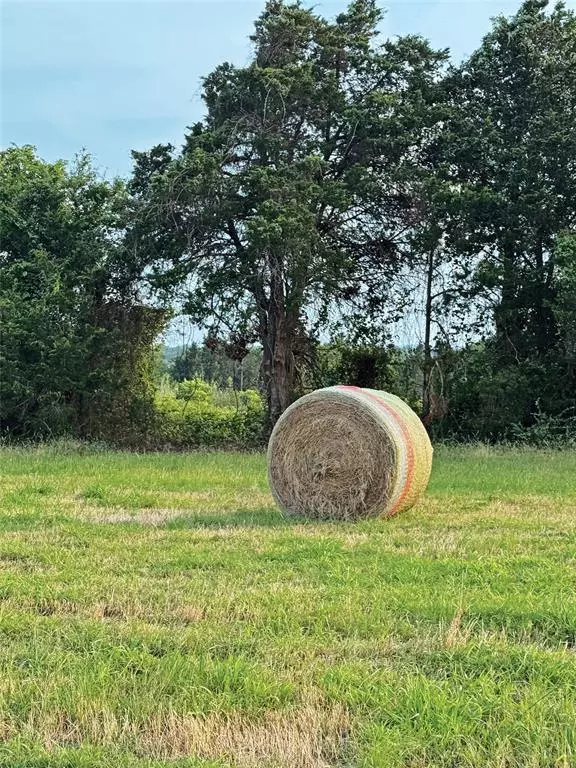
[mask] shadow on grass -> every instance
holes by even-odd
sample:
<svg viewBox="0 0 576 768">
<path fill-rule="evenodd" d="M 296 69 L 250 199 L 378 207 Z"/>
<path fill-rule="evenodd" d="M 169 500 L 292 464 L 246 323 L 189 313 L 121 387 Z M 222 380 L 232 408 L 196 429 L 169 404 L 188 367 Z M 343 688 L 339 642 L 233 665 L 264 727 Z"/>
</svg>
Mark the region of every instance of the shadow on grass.
<svg viewBox="0 0 576 768">
<path fill-rule="evenodd" d="M 357 533 L 376 532 L 395 521 L 395 518 L 352 520 L 335 520 L 285 515 L 278 509 L 269 507 L 207 511 L 178 508 L 163 509 L 143 507 L 127 509 L 103 506 L 97 506 L 98 514 L 91 518 L 84 518 L 82 522 L 91 524 L 118 525 L 143 528 L 152 527 L 167 530 L 223 529 L 261 528 L 266 529 L 280 528 L 284 529 L 309 527 L 320 530 L 345 532 L 349 530 Z"/>
</svg>

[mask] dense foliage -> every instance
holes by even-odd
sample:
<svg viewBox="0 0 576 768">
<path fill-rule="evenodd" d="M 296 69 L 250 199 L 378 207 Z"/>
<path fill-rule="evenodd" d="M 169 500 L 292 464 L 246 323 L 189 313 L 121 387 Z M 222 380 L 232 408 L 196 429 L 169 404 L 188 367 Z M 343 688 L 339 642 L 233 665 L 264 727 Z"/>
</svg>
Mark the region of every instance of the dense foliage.
<svg viewBox="0 0 576 768">
<path fill-rule="evenodd" d="M 434 201 L 444 223 L 445 247 L 472 276 L 468 296 L 482 300 L 480 323 L 487 344 L 462 357 L 473 373 L 453 396 L 467 402 L 464 412 L 452 403 L 459 430 L 483 436 L 502 436 L 514 419 L 528 427 L 540 409 L 554 417 L 569 410 L 576 416 L 576 378 L 570 351 L 570 330 L 575 311 L 573 287 L 574 252 L 565 232 L 576 225 L 576 77 L 576 16 L 558 4 L 548 15 L 545 0 L 527 0 L 513 18 L 499 18 L 477 51 L 445 80 L 444 88 L 449 109 L 436 145 L 437 185 L 441 190 Z M 485 333 L 488 322 L 495 328 L 492 336 Z"/>
<path fill-rule="evenodd" d="M 134 172 L 128 183 L 99 179 L 84 156 L 71 165 L 42 162 L 31 147 L 13 147 L 0 154 L 1 283 L 0 414 L 3 433 L 17 437 L 71 434 L 150 446 L 251 445 L 266 433 L 293 399 L 310 388 L 344 382 L 393 390 L 416 408 L 435 437 L 465 439 L 576 440 L 576 15 L 560 3 L 550 10 L 547 0 L 525 0 L 514 17 L 499 17 L 476 51 L 458 66 L 447 66 L 447 55 L 416 36 L 378 41 L 379 11 L 374 0 L 356 0 L 332 22 L 290 0 L 269 0 L 254 29 L 252 59 L 243 68 L 224 63 L 204 79 L 205 118 L 187 130 L 180 152 L 167 144 L 134 154 Z M 159 364 L 158 335 L 167 323 L 167 306 L 206 330 L 203 346 L 187 345 Z"/>
<path fill-rule="evenodd" d="M 430 120 L 426 99 L 445 54 L 433 52 L 423 40 L 412 37 L 376 45 L 374 41 L 380 14 L 374 3 L 357 0 L 332 23 L 297 5 L 271 0 L 255 26 L 253 60 L 246 68 L 223 64 L 204 80 L 205 120 L 190 128 L 182 153 L 172 158 L 169 148 L 160 146 L 147 153 L 135 153 L 136 165 L 132 186 L 140 203 L 136 235 L 155 265 L 161 286 L 192 284 L 186 308 L 193 318 L 218 330 L 230 329 L 237 340 L 259 340 L 262 350 L 262 379 L 271 425 L 294 398 L 298 366 L 306 358 L 312 327 L 310 317 L 350 291 L 357 292 L 370 271 L 372 280 L 389 280 L 398 265 L 394 238 L 405 226 L 411 203 L 400 181 L 410 176 L 411 152 Z"/>
<path fill-rule="evenodd" d="M 223 390 L 200 379 L 192 379 L 173 384 L 165 382 L 156 396 L 156 428 L 151 441 L 152 447 L 175 449 L 194 447 L 253 447 L 261 444 L 265 415 L 263 400 L 256 390 L 239 391 L 231 389 Z"/>
<path fill-rule="evenodd" d="M 152 345 L 165 320 L 162 312 L 144 304 L 138 298 L 138 274 L 125 254 L 121 239 L 127 208 L 127 190 L 121 181 L 109 183 L 98 179 L 86 157 L 80 157 L 69 169 L 63 162 L 52 164 L 41 161 L 30 146 L 5 150 L 0 155 L 0 188 L 1 266 L 0 297 L 1 323 L 0 346 L 0 423 L 3 433 L 18 437 L 56 436 L 70 433 L 85 437 L 112 437 L 118 429 L 135 439 L 146 422 L 152 402 Z"/>
</svg>

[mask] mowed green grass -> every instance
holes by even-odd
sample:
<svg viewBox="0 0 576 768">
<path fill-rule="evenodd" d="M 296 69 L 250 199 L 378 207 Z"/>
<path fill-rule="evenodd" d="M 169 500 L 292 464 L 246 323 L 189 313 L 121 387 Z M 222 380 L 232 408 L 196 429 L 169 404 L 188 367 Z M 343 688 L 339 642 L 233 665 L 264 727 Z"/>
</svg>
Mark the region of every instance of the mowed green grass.
<svg viewBox="0 0 576 768">
<path fill-rule="evenodd" d="M 232 454 L 139 455 L 44 448 L 0 451 L 0 765 L 21 768 L 267 767 L 284 768 L 568 768 L 576 765 L 576 452 L 494 451 L 486 448 L 437 449 L 430 489 L 416 508 L 394 519 L 354 524 L 305 523 L 283 520 L 267 492 L 264 456 Z"/>
</svg>

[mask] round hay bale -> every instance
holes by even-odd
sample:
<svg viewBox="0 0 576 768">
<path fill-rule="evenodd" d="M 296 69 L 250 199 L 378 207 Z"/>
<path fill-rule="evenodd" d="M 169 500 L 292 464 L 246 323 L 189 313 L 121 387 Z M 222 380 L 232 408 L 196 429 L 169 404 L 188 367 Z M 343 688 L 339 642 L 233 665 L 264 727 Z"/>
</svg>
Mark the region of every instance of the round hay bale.
<svg viewBox="0 0 576 768">
<path fill-rule="evenodd" d="M 411 408 L 398 397 L 384 392 L 340 385 L 318 390 L 301 398 L 289 407 L 277 422 L 270 439 L 268 449 L 268 474 L 271 491 L 280 508 L 287 514 L 322 519 L 353 520 L 393 515 L 413 506 L 424 491 L 430 476 L 433 449 L 424 426 Z"/>
</svg>

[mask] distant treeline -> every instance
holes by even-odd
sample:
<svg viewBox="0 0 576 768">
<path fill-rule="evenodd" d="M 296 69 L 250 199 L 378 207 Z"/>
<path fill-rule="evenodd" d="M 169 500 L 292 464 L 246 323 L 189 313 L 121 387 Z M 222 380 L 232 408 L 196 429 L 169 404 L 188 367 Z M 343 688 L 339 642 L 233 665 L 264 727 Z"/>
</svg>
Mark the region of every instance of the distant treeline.
<svg viewBox="0 0 576 768">
<path fill-rule="evenodd" d="M 72 435 L 150 447 L 210 443 L 242 444 L 265 436 L 285 408 L 303 391 L 340 381 L 389 389 L 411 402 L 435 437 L 465 439 L 574 440 L 576 410 L 576 14 L 557 3 L 552 9 L 545 0 L 525 0 L 514 17 L 498 17 L 477 50 L 457 67 L 417 35 L 382 41 L 376 35 L 381 14 L 373 0 L 355 0 L 332 22 L 292 1 L 270 0 L 254 27 L 252 60 L 244 67 L 223 63 L 202 81 L 206 118 L 187 129 L 180 150 L 166 144 L 133 154 L 134 170 L 128 181 L 100 179 L 86 155 L 69 164 L 43 162 L 32 146 L 12 147 L 0 152 L 0 429 L 10 439 Z M 167 364 L 157 342 L 177 308 L 206 333 L 202 345 L 191 345 Z M 408 347 L 397 328 L 411 323 L 417 340 Z M 259 390 L 263 405 L 251 394 L 237 397 L 238 391 Z"/>
</svg>

